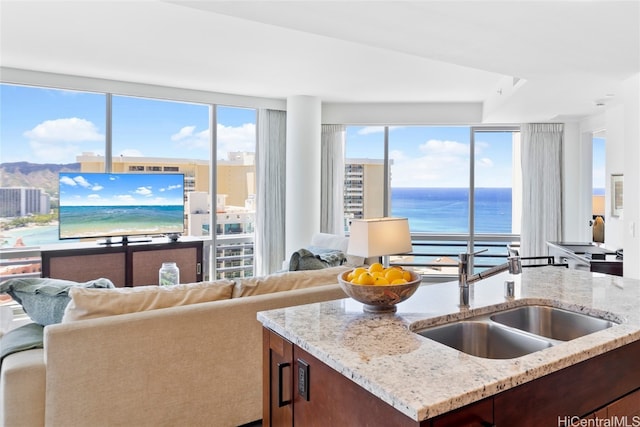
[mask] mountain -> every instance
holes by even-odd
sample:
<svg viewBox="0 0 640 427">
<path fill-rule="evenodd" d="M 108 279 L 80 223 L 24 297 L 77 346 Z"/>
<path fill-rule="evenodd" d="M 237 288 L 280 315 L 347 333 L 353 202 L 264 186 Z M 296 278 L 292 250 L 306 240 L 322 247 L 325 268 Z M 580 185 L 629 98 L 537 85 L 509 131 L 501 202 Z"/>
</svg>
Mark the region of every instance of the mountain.
<svg viewBox="0 0 640 427">
<path fill-rule="evenodd" d="M 48 194 L 53 197 L 58 197 L 58 173 L 80 171 L 80 163 L 60 164 L 38 164 L 26 162 L 16 162 L 12 163 L 0 163 L 0 187 L 30 187 L 41 188 Z"/>
</svg>

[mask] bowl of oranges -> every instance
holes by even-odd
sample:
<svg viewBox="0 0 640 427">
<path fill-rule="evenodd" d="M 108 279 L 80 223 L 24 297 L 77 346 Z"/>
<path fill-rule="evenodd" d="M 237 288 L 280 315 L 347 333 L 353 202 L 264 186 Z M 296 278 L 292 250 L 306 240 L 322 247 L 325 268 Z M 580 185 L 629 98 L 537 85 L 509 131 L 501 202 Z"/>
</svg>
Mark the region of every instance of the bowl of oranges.
<svg viewBox="0 0 640 427">
<path fill-rule="evenodd" d="M 364 311 L 377 313 L 386 312 L 395 312 L 397 304 L 409 298 L 417 289 L 421 282 L 421 276 L 414 272 L 395 266 L 385 268 L 381 263 L 374 263 L 367 267 L 359 267 L 338 275 L 338 282 L 345 293 L 352 298 L 364 304 Z"/>
</svg>

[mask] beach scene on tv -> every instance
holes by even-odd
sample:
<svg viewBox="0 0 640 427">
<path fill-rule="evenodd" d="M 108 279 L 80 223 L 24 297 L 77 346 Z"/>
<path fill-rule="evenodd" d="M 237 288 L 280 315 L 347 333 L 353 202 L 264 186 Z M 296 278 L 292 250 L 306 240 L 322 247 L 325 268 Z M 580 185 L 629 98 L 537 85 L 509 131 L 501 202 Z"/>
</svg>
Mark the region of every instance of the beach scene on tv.
<svg viewBox="0 0 640 427">
<path fill-rule="evenodd" d="M 59 239 L 68 239 L 125 236 L 149 236 L 184 232 L 184 174 L 135 174 L 83 173 L 59 173 L 60 206 L 59 215 Z"/>
</svg>

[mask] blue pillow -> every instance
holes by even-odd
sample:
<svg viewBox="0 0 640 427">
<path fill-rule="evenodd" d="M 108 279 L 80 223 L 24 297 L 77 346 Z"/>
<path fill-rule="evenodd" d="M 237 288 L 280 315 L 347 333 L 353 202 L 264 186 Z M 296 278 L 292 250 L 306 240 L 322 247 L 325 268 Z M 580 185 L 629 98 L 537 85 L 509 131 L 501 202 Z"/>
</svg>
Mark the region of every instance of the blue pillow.
<svg viewBox="0 0 640 427">
<path fill-rule="evenodd" d="M 101 278 L 82 283 L 59 279 L 43 278 L 14 278 L 0 284 L 0 293 L 7 293 L 17 302 L 21 304 L 23 309 L 34 322 L 44 326 L 61 322 L 66 307 L 70 300 L 68 292 L 71 287 L 78 286 L 89 288 L 115 288 L 114 284 L 109 279 Z"/>
</svg>

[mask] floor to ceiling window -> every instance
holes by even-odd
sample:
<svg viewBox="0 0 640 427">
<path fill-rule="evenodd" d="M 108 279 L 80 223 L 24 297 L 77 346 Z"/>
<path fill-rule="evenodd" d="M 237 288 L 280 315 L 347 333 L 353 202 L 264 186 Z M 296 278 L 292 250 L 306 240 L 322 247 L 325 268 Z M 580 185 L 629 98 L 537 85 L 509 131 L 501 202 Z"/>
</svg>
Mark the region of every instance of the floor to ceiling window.
<svg viewBox="0 0 640 427">
<path fill-rule="evenodd" d="M 6 84 L 0 84 L 0 91 L 0 161 L 2 172 L 2 206 L 0 217 L 2 247 L 9 249 L 16 246 L 39 246 L 54 243 L 75 243 L 77 239 L 59 240 L 58 215 L 59 186 L 58 172 L 98 173 L 103 172 L 135 174 L 182 174 L 185 215 L 184 236 L 219 236 L 218 246 L 227 245 L 210 251 L 205 247 L 205 266 L 210 253 L 220 258 L 216 263 L 218 277 L 252 276 L 253 272 L 253 234 L 254 230 L 256 115 L 255 109 L 98 93 Z M 216 160 L 216 177 L 212 176 L 211 162 Z M 212 120 L 216 120 L 215 127 L 216 132 L 212 135 Z M 218 187 L 212 191 L 212 179 Z M 212 146 L 217 147 L 217 152 L 212 155 Z"/>
<path fill-rule="evenodd" d="M 0 84 L 0 160 L 2 176 L 1 184 L 0 243 L 3 248 L 21 246 L 36 246 L 59 241 L 57 221 L 59 192 L 58 173 L 80 171 L 79 155 L 89 152 L 96 154 L 96 168 L 104 171 L 105 141 L 105 94 L 6 84 Z"/>
<path fill-rule="evenodd" d="M 395 262 L 413 266 L 424 274 L 455 274 L 457 254 L 470 250 L 487 250 L 477 256 L 476 267 L 482 268 L 502 262 L 506 253 L 506 245 L 519 231 L 519 191 L 513 191 L 519 182 L 518 151 L 519 132 L 517 128 L 479 128 L 467 126 L 390 126 L 386 128 L 387 154 L 389 173 L 388 182 L 380 181 L 376 182 L 377 198 L 364 201 L 364 210 L 368 204 L 381 206 L 377 216 L 384 212 L 389 216 L 407 217 L 414 240 L 414 250 L 412 256 L 396 257 Z M 385 127 L 354 127 L 347 127 L 347 140 L 345 181 L 349 180 L 351 158 L 354 152 L 366 154 L 376 153 L 382 178 L 385 166 Z M 377 129 L 377 139 L 366 140 L 363 136 L 365 129 Z M 345 218 L 351 214 L 347 209 L 348 192 L 345 187 Z M 389 195 L 385 209 L 383 192 L 385 185 Z"/>
<path fill-rule="evenodd" d="M 384 136 L 385 128 L 381 126 L 363 127 L 352 126 L 347 128 L 346 135 L 344 194 L 345 230 L 349 230 L 349 220 L 354 219 L 372 218 L 384 216 L 384 201 L 385 141 Z"/>
<path fill-rule="evenodd" d="M 216 269 L 218 277 L 247 277 L 253 275 L 253 251 L 255 215 L 256 178 L 255 163 L 256 133 L 256 109 L 251 109 L 223 106 L 217 106 L 216 114 L 217 120 L 216 138 L 217 142 L 216 163 L 216 180 L 217 192 L 216 211 L 217 237 Z"/>
</svg>

